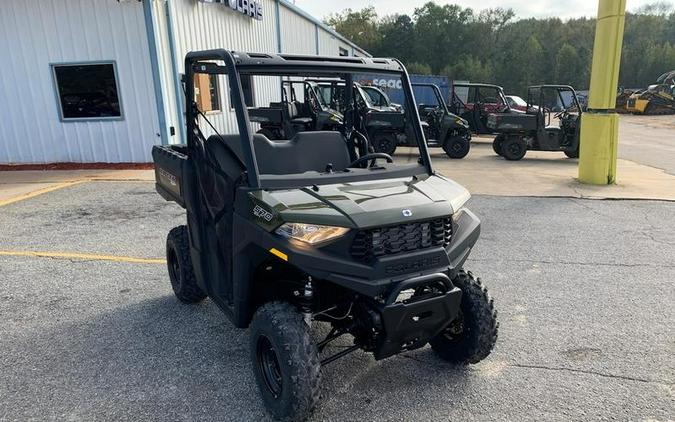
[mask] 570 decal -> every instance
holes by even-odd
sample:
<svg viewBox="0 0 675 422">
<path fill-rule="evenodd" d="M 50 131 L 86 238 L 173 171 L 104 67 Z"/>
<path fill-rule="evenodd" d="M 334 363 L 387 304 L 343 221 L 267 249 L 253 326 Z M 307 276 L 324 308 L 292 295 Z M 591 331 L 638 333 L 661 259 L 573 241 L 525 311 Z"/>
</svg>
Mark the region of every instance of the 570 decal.
<svg viewBox="0 0 675 422">
<path fill-rule="evenodd" d="M 269 222 L 273 219 L 273 214 L 265 209 L 258 205 L 256 205 L 253 210 L 253 214 L 257 217 Z"/>
</svg>

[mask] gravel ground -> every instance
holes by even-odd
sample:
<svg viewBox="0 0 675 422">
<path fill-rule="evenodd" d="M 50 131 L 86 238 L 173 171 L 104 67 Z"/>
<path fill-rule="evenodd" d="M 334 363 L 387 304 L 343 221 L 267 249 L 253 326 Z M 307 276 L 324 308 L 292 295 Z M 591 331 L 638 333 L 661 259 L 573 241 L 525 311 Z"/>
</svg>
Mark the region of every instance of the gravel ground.
<svg viewBox="0 0 675 422">
<path fill-rule="evenodd" d="M 472 199 L 470 206 L 483 220 L 482 235 L 467 266 L 487 282 L 498 306 L 501 326 L 497 348 L 484 363 L 465 368 L 453 367 L 436 358 L 428 347 L 379 362 L 361 351 L 340 360 L 324 369 L 324 400 L 315 420 L 379 420 L 574 421 L 599 420 L 662 421 L 675 419 L 675 309 L 675 217 L 675 203 L 639 201 L 594 201 L 571 199 L 508 198 L 480 196 Z M 173 297 L 164 265 L 0 256 L 0 420 L 266 420 L 250 369 L 246 331 L 234 329 L 210 300 L 194 306 L 183 305 Z M 166 232 L 184 220 L 182 209 L 161 200 L 150 183 L 88 183 L 3 207 L 0 213 L 0 250 L 62 251 L 162 258 Z"/>
</svg>

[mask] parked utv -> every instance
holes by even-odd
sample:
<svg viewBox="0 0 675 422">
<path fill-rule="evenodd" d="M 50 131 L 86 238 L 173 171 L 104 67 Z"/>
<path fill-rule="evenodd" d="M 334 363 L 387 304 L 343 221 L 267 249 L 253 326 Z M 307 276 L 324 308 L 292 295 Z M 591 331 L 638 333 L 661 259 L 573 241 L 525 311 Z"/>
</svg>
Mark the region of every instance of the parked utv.
<svg viewBox="0 0 675 422">
<path fill-rule="evenodd" d="M 324 103 L 317 92 L 318 84 L 312 81 L 283 81 L 281 86 L 282 92 L 282 102 L 271 102 L 269 107 L 249 109 L 250 120 L 260 124 L 260 128 L 257 133 L 265 135 L 269 139 L 273 140 L 284 139 L 290 139 L 295 133 L 307 131 L 324 130 L 333 130 L 342 124 L 342 115 Z M 302 101 L 299 100 L 296 89 L 302 92 Z"/>
<path fill-rule="evenodd" d="M 449 111 L 468 121 L 470 127 L 472 132 L 478 134 L 490 134 L 495 133 L 487 125 L 488 116 L 492 113 L 518 113 L 510 108 L 502 87 L 496 85 L 479 83 L 453 83 L 451 90 L 451 99 Z"/>
<path fill-rule="evenodd" d="M 488 356 L 496 340 L 498 326 L 493 302 L 483 284 L 463 267 L 480 233 L 480 220 L 464 205 L 471 196 L 463 187 L 433 171 L 407 73 L 399 61 L 388 59 L 300 56 L 231 52 L 222 49 L 188 53 L 185 60 L 187 145 L 154 146 L 153 156 L 156 167 L 156 188 L 161 196 L 186 208 L 188 224 L 171 229 L 166 243 L 169 278 L 176 297 L 186 303 L 196 303 L 209 296 L 237 327 L 250 329 L 250 357 L 263 402 L 275 418 L 298 421 L 307 418 L 319 399 L 321 367 L 361 348 L 378 360 L 428 345 L 442 359 L 458 364 L 476 363 Z M 272 140 L 254 132 L 240 82 L 244 77 L 259 81 L 273 93 L 283 77 L 340 79 L 346 87 L 354 86 L 354 76 L 366 73 L 399 78 L 404 89 L 407 120 L 417 141 L 419 160 L 399 162 L 385 153 L 372 153 L 362 128 L 354 89 L 345 89 L 344 124 L 338 130 L 297 132 L 290 139 Z M 196 108 L 193 82 L 196 72 L 214 75 L 230 87 L 237 126 L 236 134 L 224 135 Z M 315 341 L 309 333 L 313 324 L 326 324 L 331 328 L 325 338 Z M 352 347 L 332 349 L 327 345 L 342 335 L 352 338 Z"/>
<path fill-rule="evenodd" d="M 380 89 L 373 87 L 366 87 L 358 83 L 353 82 L 353 103 L 348 106 L 353 107 L 358 113 L 357 126 L 368 139 L 373 151 L 393 155 L 397 147 L 405 138 L 405 114 L 400 105 L 391 103 L 388 97 Z M 320 95 L 324 101 L 328 101 L 329 107 L 337 109 L 344 113 L 348 109 L 345 99 L 344 81 L 324 81 L 318 80 Z"/>
<path fill-rule="evenodd" d="M 418 104 L 417 106 L 427 141 L 428 147 L 442 147 L 446 154 L 451 158 L 460 159 L 465 157 L 469 153 L 471 138 L 471 131 L 467 121 L 450 112 L 446 103 L 438 86 L 430 83 L 412 83 L 413 90 L 432 90 L 435 100 L 435 104 Z M 411 141 L 408 146 L 415 146 L 414 141 L 414 137 L 410 137 Z"/>
<path fill-rule="evenodd" d="M 508 113 L 495 113 L 490 115 L 488 121 L 488 127 L 495 132 L 499 133 L 493 141 L 493 148 L 496 153 L 508 160 L 519 160 L 523 158 L 528 150 L 549 151 L 562 151 L 570 158 L 578 158 L 579 153 L 580 126 L 582 110 L 575 92 L 571 86 L 561 85 L 542 85 L 528 87 L 527 113 L 514 114 Z M 552 113 L 559 124 L 551 125 L 551 117 Z"/>
</svg>

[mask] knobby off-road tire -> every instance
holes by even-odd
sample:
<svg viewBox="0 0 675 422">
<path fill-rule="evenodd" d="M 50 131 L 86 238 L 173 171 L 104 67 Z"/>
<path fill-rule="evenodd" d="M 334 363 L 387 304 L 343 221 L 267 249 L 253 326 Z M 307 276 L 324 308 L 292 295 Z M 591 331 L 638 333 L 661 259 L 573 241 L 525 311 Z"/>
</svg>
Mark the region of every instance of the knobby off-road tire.
<svg viewBox="0 0 675 422">
<path fill-rule="evenodd" d="M 504 135 L 497 135 L 493 141 L 493 150 L 497 155 L 502 156 L 502 144 L 504 140 L 507 137 Z"/>
<path fill-rule="evenodd" d="M 525 155 L 527 151 L 527 143 L 522 137 L 516 136 L 510 136 L 502 141 L 501 149 L 502 155 L 506 160 L 512 161 L 516 161 L 522 159 Z"/>
<path fill-rule="evenodd" d="M 453 281 L 454 285 L 462 291 L 460 314 L 446 329 L 429 342 L 432 348 L 443 360 L 458 364 L 465 364 L 476 363 L 487 357 L 495 345 L 498 333 L 497 312 L 494 307 L 493 301 L 479 279 L 475 279 L 470 272 L 460 271 Z"/>
<path fill-rule="evenodd" d="M 376 153 L 385 153 L 389 155 L 393 155 L 397 148 L 397 142 L 395 136 L 390 134 L 382 133 L 376 133 L 373 138 L 375 139 L 373 143 L 373 148 Z"/>
<path fill-rule="evenodd" d="M 166 243 L 167 265 L 170 279 L 173 290 L 177 298 L 183 302 L 188 303 L 196 303 L 201 301 L 207 296 L 197 284 L 191 260 L 189 245 L 189 238 L 187 226 L 182 225 L 174 228 L 169 232 Z"/>
<path fill-rule="evenodd" d="M 255 314 L 250 329 L 250 351 L 254 371 L 261 395 L 268 411 L 278 420 L 289 421 L 303 421 L 310 416 L 318 401 L 320 390 L 320 363 L 317 350 L 310 336 L 310 329 L 296 308 L 290 304 L 282 302 L 270 302 L 259 308 Z"/>
<path fill-rule="evenodd" d="M 565 150 L 564 153 L 568 158 L 579 158 L 579 147 L 575 148 L 577 149 L 571 150 Z"/>
<path fill-rule="evenodd" d="M 455 136 L 453 137 L 448 137 L 446 141 L 443 145 L 443 149 L 448 156 L 449 157 L 455 159 L 460 159 L 465 157 L 469 153 L 470 149 L 470 141 L 464 137 L 460 136 Z"/>
</svg>

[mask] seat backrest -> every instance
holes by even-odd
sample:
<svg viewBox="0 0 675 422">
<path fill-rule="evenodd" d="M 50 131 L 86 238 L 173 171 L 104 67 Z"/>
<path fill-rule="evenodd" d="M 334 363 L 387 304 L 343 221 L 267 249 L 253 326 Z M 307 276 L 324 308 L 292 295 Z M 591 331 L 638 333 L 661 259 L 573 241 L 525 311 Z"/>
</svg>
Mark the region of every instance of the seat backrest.
<svg viewBox="0 0 675 422">
<path fill-rule="evenodd" d="M 299 132 L 291 140 L 269 140 L 265 135 L 255 134 L 253 138 L 256 157 L 259 173 L 276 175 L 291 174 L 298 174 L 310 171 L 324 172 L 329 162 L 335 171 L 344 170 L 351 162 L 347 145 L 342 134 L 334 131 L 316 131 L 312 132 Z M 206 144 L 208 148 L 216 152 L 216 161 L 224 161 L 223 165 L 231 166 L 230 159 L 220 158 L 231 154 L 238 159 L 241 163 L 245 163 L 241 149 L 240 135 L 212 135 L 207 140 Z M 224 152 L 225 148 L 228 154 Z"/>
<path fill-rule="evenodd" d="M 298 174 L 310 171 L 324 172 L 328 163 L 332 164 L 334 171 L 344 170 L 350 163 L 349 151 L 343 136 L 339 132 L 329 131 L 316 131 L 314 132 L 299 132 L 291 140 L 272 141 L 261 135 L 255 135 L 254 141 L 256 157 L 260 173 L 277 175 L 288 174 Z"/>
</svg>

